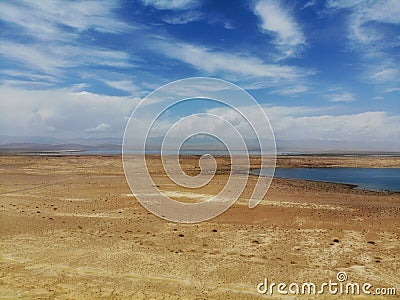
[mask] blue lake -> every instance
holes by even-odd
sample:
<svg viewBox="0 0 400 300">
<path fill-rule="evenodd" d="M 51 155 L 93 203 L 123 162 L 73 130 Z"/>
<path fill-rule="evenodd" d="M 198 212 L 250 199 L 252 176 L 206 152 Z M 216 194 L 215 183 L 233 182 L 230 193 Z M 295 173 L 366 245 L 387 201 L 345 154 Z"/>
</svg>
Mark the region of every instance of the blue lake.
<svg viewBox="0 0 400 300">
<path fill-rule="evenodd" d="M 393 191 L 400 192 L 400 168 L 276 168 L 274 177 L 283 178 L 329 182 L 355 185 L 357 189 L 360 189 L 374 191 Z M 251 174 L 265 176 L 271 176 L 271 169 L 252 170 Z"/>
</svg>

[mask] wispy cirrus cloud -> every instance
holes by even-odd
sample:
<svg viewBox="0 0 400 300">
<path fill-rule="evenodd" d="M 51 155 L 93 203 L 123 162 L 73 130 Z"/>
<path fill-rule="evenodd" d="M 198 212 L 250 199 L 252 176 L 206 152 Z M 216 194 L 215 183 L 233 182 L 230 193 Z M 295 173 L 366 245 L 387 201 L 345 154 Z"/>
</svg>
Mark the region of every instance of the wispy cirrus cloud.
<svg viewBox="0 0 400 300">
<path fill-rule="evenodd" d="M 334 12 L 339 12 L 346 11 L 348 13 L 348 32 L 347 37 L 351 48 L 362 53 L 365 61 L 364 74 L 364 78 L 384 83 L 397 82 L 399 78 L 398 70 L 399 66 L 398 62 L 391 53 L 400 51 L 400 43 L 398 38 L 398 34 L 400 27 L 400 1 L 394 0 L 351 1 L 339 0 L 331 0 L 327 2 L 327 7 Z"/>
<path fill-rule="evenodd" d="M 390 88 L 385 90 L 384 92 L 387 93 L 396 92 L 400 92 L 400 87 L 393 87 L 395 88 Z"/>
<path fill-rule="evenodd" d="M 285 88 L 278 90 L 273 91 L 272 93 L 280 94 L 281 95 L 292 96 L 296 95 L 301 94 L 308 91 L 309 89 L 307 86 L 303 85 L 295 85 L 293 86 L 285 86 Z"/>
<path fill-rule="evenodd" d="M 388 37 L 389 32 L 380 27 L 380 30 L 376 30 L 376 25 L 379 23 L 392 24 L 400 24 L 400 2 L 396 0 L 355 1 L 337 0 L 330 0 L 327 7 L 339 9 L 350 9 L 352 12 L 349 23 L 350 27 L 349 38 L 355 42 L 363 45 L 378 41 L 379 40 L 383 40 Z M 391 43 L 384 43 L 379 46 L 382 47 L 390 47 Z"/>
<path fill-rule="evenodd" d="M 164 22 L 175 25 L 178 24 L 186 24 L 192 22 L 197 21 L 203 18 L 204 16 L 203 14 L 197 11 L 189 11 L 185 12 L 179 12 L 178 14 L 170 15 L 166 16 L 162 18 Z"/>
<path fill-rule="evenodd" d="M 327 96 L 330 102 L 351 102 L 356 100 L 355 96 L 351 93 L 342 91 L 338 92 L 336 92 Z"/>
<path fill-rule="evenodd" d="M 72 68 L 88 66 L 119 68 L 131 67 L 130 56 L 126 51 L 113 50 L 95 45 L 88 40 L 87 31 L 95 31 L 110 34 L 118 33 L 129 30 L 131 27 L 116 18 L 113 11 L 118 8 L 118 3 L 114 1 L 50 1 L 17 1 L 0 3 L 0 22 L 12 29 L 12 34 L 3 34 L 0 46 L 0 55 L 15 68 L 19 68 L 20 75 L 18 79 L 10 77 L 6 80 L 22 81 L 31 81 L 33 85 L 37 83 L 44 84 L 45 79 L 49 85 L 61 80 L 67 69 Z M 3 72 L 5 76 L 11 75 Z"/>
<path fill-rule="evenodd" d="M 392 81 L 398 79 L 400 74 L 399 75 L 399 70 L 393 68 L 389 68 L 378 72 L 376 72 L 371 75 L 371 79 L 377 80 L 380 81 Z"/>
<path fill-rule="evenodd" d="M 129 29 L 126 24 L 116 19 L 112 11 L 119 7 L 117 1 L 79 1 L 81 2 L 55 0 L 56 1 L 20 1 L 4 2 L 0 3 L 0 17 L 3 21 L 17 25 L 24 32 L 33 37 L 43 40 L 59 40 L 68 39 L 86 30 L 91 29 L 103 32 L 109 32 L 114 33 L 123 31 Z"/>
<path fill-rule="evenodd" d="M 43 82 L 50 81 L 55 81 L 56 83 L 57 79 L 54 77 L 49 75 L 39 74 L 32 72 L 23 72 L 18 70 L 4 69 L 5 70 L 0 70 L 0 74 L 3 74 L 12 78 L 13 78 L 17 79 L 23 77 L 29 80 L 34 81 L 45 81 Z"/>
<path fill-rule="evenodd" d="M 380 96 L 377 96 L 372 98 L 374 100 L 380 101 L 385 99 L 383 98 L 385 97 Z"/>
<path fill-rule="evenodd" d="M 141 0 L 145 5 L 154 7 L 161 10 L 183 10 L 195 7 L 199 5 L 199 1 L 197 0 Z"/>
<path fill-rule="evenodd" d="M 249 76 L 256 78 L 262 78 L 274 81 L 287 80 L 294 80 L 308 75 L 311 71 L 302 69 L 287 65 L 270 64 L 265 62 L 258 57 L 245 55 L 235 54 L 227 52 L 215 51 L 202 46 L 198 46 L 186 43 L 177 43 L 172 41 L 160 40 L 153 44 L 155 49 L 157 49 L 165 55 L 169 57 L 186 63 L 211 75 L 225 74 L 229 76 L 229 74 L 237 78 L 238 76 L 242 78 Z"/>
<path fill-rule="evenodd" d="M 311 0 L 307 2 L 299 9 L 302 10 L 303 10 L 310 7 L 314 6 L 316 4 L 317 0 Z"/>
<path fill-rule="evenodd" d="M 133 84 L 133 82 L 129 80 L 125 79 L 126 80 L 115 80 L 117 81 L 109 80 L 103 80 L 105 84 L 106 84 L 111 87 L 119 90 L 127 92 L 130 94 L 138 93 L 139 92 L 139 88 Z"/>
<path fill-rule="evenodd" d="M 288 10 L 281 7 L 281 3 L 279 1 L 271 0 L 259 1 L 254 5 L 254 13 L 259 17 L 261 22 L 260 27 L 263 31 L 272 35 L 273 41 L 281 52 L 281 58 L 291 57 L 297 55 L 300 47 L 306 44 L 306 39 L 300 27 Z"/>
<path fill-rule="evenodd" d="M 60 76 L 65 69 L 80 66 L 87 66 L 92 65 L 114 67 L 128 67 L 133 65 L 129 61 L 129 55 L 122 51 L 116 51 L 90 47 L 84 47 L 72 45 L 52 45 L 39 43 L 30 45 L 5 41 L 0 46 L 0 54 L 9 59 L 34 72 L 35 71 L 44 74 L 56 76 Z"/>
</svg>

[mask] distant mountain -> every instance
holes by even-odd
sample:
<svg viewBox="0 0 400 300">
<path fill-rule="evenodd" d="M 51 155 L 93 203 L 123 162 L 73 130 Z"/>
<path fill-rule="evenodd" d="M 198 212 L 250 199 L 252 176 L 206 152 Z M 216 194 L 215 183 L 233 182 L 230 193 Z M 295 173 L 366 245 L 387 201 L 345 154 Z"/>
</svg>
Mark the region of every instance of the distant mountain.
<svg viewBox="0 0 400 300">
<path fill-rule="evenodd" d="M 48 145 L 63 144 L 75 144 L 88 145 L 111 144 L 122 144 L 122 137 L 116 137 L 94 138 L 57 138 L 45 136 L 16 136 L 0 135 L 0 145 L 16 143 L 21 143 L 44 144 Z"/>
<path fill-rule="evenodd" d="M 96 138 L 79 138 L 61 139 L 49 137 L 36 136 L 30 137 L 15 137 L 2 135 L 0 138 L 0 151 L 4 153 L 16 151 L 23 152 L 30 152 L 39 151 L 43 152 L 54 151 L 110 151 L 122 150 L 122 137 Z M 314 140 L 312 139 L 300 141 L 290 141 L 277 139 L 276 142 L 277 153 L 307 154 L 318 153 L 386 153 L 400 153 L 400 148 L 399 141 L 394 139 L 391 145 L 386 142 L 384 150 L 379 142 L 372 145 L 366 142 L 360 141 L 355 149 L 353 141 L 321 140 Z M 225 150 L 224 145 L 216 139 L 211 137 L 192 138 L 183 144 L 182 150 Z M 163 141 L 163 137 L 148 137 L 146 150 L 160 150 Z M 260 147 L 257 140 L 247 138 L 245 141 L 249 151 L 259 151 Z M 138 144 L 126 145 L 130 150 L 137 150 L 141 148 Z M 273 144 L 266 142 L 267 147 L 271 150 Z"/>
<path fill-rule="evenodd" d="M 191 138 L 186 140 L 182 146 L 182 150 L 226 150 L 226 146 L 222 144 L 222 142 L 211 136 L 204 136 L 204 135 L 200 138 Z M 149 137 L 147 140 L 146 148 L 150 150 L 157 150 L 161 149 L 161 146 L 163 142 L 163 137 Z M 256 151 L 260 150 L 260 146 L 257 140 L 251 139 L 245 139 L 244 141 L 249 151 Z M 177 144 L 172 145 L 175 147 Z M 164 146 L 169 147 L 164 144 Z"/>
<path fill-rule="evenodd" d="M 100 151 L 117 150 L 121 150 L 121 145 L 115 144 L 106 144 L 88 145 L 84 145 L 75 143 L 55 144 L 28 143 L 8 143 L 0 145 L 0 152 L 10 152 L 14 151 L 21 152 L 46 152 L 57 151 L 55 152 L 62 151 L 85 151 L 96 150 Z"/>
</svg>

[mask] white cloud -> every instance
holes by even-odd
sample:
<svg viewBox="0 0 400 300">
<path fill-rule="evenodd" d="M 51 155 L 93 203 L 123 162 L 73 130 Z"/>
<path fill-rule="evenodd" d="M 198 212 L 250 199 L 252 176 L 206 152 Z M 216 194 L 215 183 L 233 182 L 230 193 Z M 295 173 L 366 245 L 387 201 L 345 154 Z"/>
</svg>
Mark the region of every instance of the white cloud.
<svg viewBox="0 0 400 300">
<path fill-rule="evenodd" d="M 293 96 L 299 94 L 301 94 L 307 91 L 308 91 L 308 87 L 307 87 L 303 85 L 295 85 L 297 86 L 286 87 L 280 90 L 273 91 L 272 93 L 274 93 L 282 95 Z"/>
<path fill-rule="evenodd" d="M 172 24 L 185 24 L 196 21 L 200 20 L 203 16 L 200 12 L 196 11 L 189 11 L 185 12 L 180 12 L 180 13 L 176 15 L 172 15 L 164 17 L 163 20 L 164 21 L 167 23 Z"/>
<path fill-rule="evenodd" d="M 120 5 L 114 1 L 57 1 L 22 1 L 0 2 L 0 20 L 13 25 L 11 33 L 3 38 L 0 48 L 0 54 L 2 58 L 13 62 L 15 67 L 28 75 L 12 80 L 30 81 L 41 83 L 45 80 L 49 83 L 62 82 L 62 76 L 66 68 L 82 66 L 132 67 L 129 55 L 123 51 L 115 51 L 94 46 L 89 46 L 84 41 L 88 36 L 82 37 L 86 30 L 92 30 L 111 33 L 118 33 L 132 28 L 117 19 L 113 11 Z M 36 73 L 35 78 L 31 75 Z M 43 76 L 48 76 L 46 80 Z"/>
<path fill-rule="evenodd" d="M 227 73 L 237 77 L 239 74 L 242 78 L 246 76 L 266 78 L 274 80 L 293 80 L 310 74 L 309 73 L 293 66 L 273 64 L 267 64 L 257 57 L 240 55 L 224 52 L 213 51 L 207 48 L 184 43 L 172 43 L 165 41 L 159 41 L 155 43 L 154 48 L 157 49 L 167 56 L 187 63 L 202 71 L 204 71 L 212 75 L 223 73 Z"/>
<path fill-rule="evenodd" d="M 381 81 L 391 81 L 399 78 L 400 75 L 398 70 L 393 68 L 389 68 L 375 73 L 371 75 L 371 79 Z"/>
<path fill-rule="evenodd" d="M 337 145 L 336 142 L 341 141 L 339 149 L 345 150 L 342 146 L 348 149 L 358 150 L 363 149 L 398 150 L 400 146 L 400 115 L 389 115 L 388 113 L 380 111 L 368 111 L 363 113 L 339 115 L 333 114 L 326 114 L 326 109 L 310 107 L 300 107 L 278 106 L 262 105 L 264 110 L 269 119 L 279 146 L 279 141 L 288 142 L 292 147 L 302 149 L 309 147 L 310 148 L 329 149 Z M 239 124 L 239 116 L 234 114 L 228 109 L 219 108 L 210 111 L 221 116 L 235 124 Z M 253 111 L 258 108 L 249 106 L 240 108 L 246 115 L 251 116 Z M 252 120 L 252 122 L 257 122 L 257 120 Z"/>
<path fill-rule="evenodd" d="M 385 99 L 383 98 L 385 97 L 380 96 L 377 96 L 372 98 L 374 100 L 380 101 Z"/>
<path fill-rule="evenodd" d="M 105 123 L 100 123 L 99 125 L 93 128 L 89 128 L 85 130 L 88 132 L 103 132 L 107 130 L 111 127 L 109 124 Z"/>
<path fill-rule="evenodd" d="M 337 93 L 329 95 L 328 96 L 329 101 L 334 102 L 351 102 L 356 100 L 355 96 L 353 94 L 346 92 L 340 92 L 338 93 Z"/>
<path fill-rule="evenodd" d="M 23 1 L 1 2 L 0 5 L 0 18 L 4 21 L 14 24 L 18 26 L 31 36 L 43 40 L 68 40 L 76 34 L 74 31 L 80 32 L 85 30 L 92 29 L 104 32 L 118 32 L 128 29 L 127 25 L 120 21 L 116 20 L 113 14 L 113 10 L 119 7 L 116 1 L 79 1 L 81 2 L 55 0 L 56 1 Z"/>
<path fill-rule="evenodd" d="M 14 79 L 3 79 L 5 80 L 1 80 L 1 84 L 5 86 L 14 87 L 18 87 L 30 89 L 41 88 L 47 88 L 52 86 L 52 84 L 47 82 L 35 81 L 26 80 Z"/>
<path fill-rule="evenodd" d="M 64 60 L 63 56 L 58 56 L 50 52 L 51 50 L 46 47 L 43 49 L 39 49 L 34 45 L 29 45 L 19 44 L 11 42 L 3 41 L 0 45 L 0 54 L 12 60 L 20 62 L 20 63 L 40 72 L 57 75 L 59 73 L 58 68 L 68 67 L 68 62 Z"/>
<path fill-rule="evenodd" d="M 292 150 L 299 149 L 313 149 L 364 150 L 368 149 L 389 150 L 398 150 L 400 146 L 400 115 L 392 116 L 385 112 L 379 111 L 368 111 L 363 113 L 339 115 L 334 114 L 326 114 L 326 109 L 309 107 L 296 107 L 263 105 L 262 107 L 269 119 L 279 146 L 289 144 Z M 206 112 L 220 116 L 232 124 L 242 133 L 244 138 L 251 139 L 254 135 L 244 119 L 236 112 L 228 108 L 214 108 Z M 215 132 L 218 124 L 209 124 L 201 117 L 195 117 L 188 122 L 176 134 L 180 136 L 199 128 Z M 244 115 L 252 117 L 258 109 L 254 106 L 237 107 Z M 164 131 L 172 125 L 172 120 L 164 120 L 162 126 Z M 228 139 L 233 133 L 226 132 L 221 129 L 219 136 Z M 261 121 L 256 118 L 250 120 L 254 125 Z"/>
<path fill-rule="evenodd" d="M 399 45 L 398 40 L 398 32 L 397 28 L 400 24 L 400 1 L 396 0 L 378 0 L 366 1 L 360 0 L 356 1 L 336 0 L 331 0 L 327 3 L 327 7 L 331 9 L 331 13 L 340 10 L 346 10 L 348 17 L 348 32 L 349 46 L 363 54 L 363 57 L 366 61 L 365 65 L 364 78 L 376 80 L 381 83 L 384 82 L 394 82 L 398 81 L 399 75 L 395 69 L 399 69 L 398 63 L 393 58 L 392 52 L 396 52 Z"/>
<path fill-rule="evenodd" d="M 261 28 L 266 31 L 274 34 L 274 40 L 276 44 L 281 50 L 283 57 L 288 57 L 295 56 L 298 51 L 298 47 L 305 44 L 306 40 L 301 29 L 289 12 L 282 7 L 280 1 L 270 0 L 265 1 L 258 1 L 255 6 L 254 12 L 261 20 Z"/>
<path fill-rule="evenodd" d="M 360 4 L 361 3 L 365 1 L 363 0 L 355 0 L 351 1 L 345 0 L 329 0 L 328 2 L 328 6 L 332 8 L 350 8 Z"/>
<path fill-rule="evenodd" d="M 315 5 L 316 1 L 317 0 L 313 0 L 306 2 L 300 10 L 303 10 L 314 5 Z"/>
<path fill-rule="evenodd" d="M 355 149 L 361 146 L 375 147 L 374 143 L 379 142 L 384 143 L 377 146 L 384 150 L 389 144 L 393 145 L 393 139 L 397 139 L 394 142 L 400 147 L 400 143 L 398 137 L 400 137 L 400 116 L 390 116 L 384 112 L 364 112 L 366 113 L 343 115 L 336 116 L 331 115 L 293 117 L 289 116 L 277 120 L 272 118 L 271 123 L 275 130 L 275 134 L 279 138 L 291 141 L 298 141 L 310 139 L 315 140 L 340 140 L 352 144 Z"/>
<path fill-rule="evenodd" d="M 372 23 L 400 24 L 400 2 L 396 0 L 387 0 L 365 1 L 361 0 L 357 1 L 333 0 L 328 1 L 328 8 L 341 9 L 349 9 L 353 12 L 349 19 L 350 29 L 349 38 L 356 43 L 363 45 L 373 43 L 379 40 L 383 40 L 385 36 L 384 32 L 381 30 L 376 30 Z M 386 45 L 379 44 L 381 47 Z"/>
<path fill-rule="evenodd" d="M 58 82 L 57 78 L 56 78 L 52 76 L 41 74 L 30 72 L 24 72 L 16 70 L 6 69 L 4 70 L 0 70 L 0 73 L 5 75 L 16 79 L 23 78 L 29 80 L 33 82 L 41 82 L 45 81 L 54 82 Z"/>
<path fill-rule="evenodd" d="M 86 138 L 92 136 L 122 138 L 126 123 L 135 106 L 139 103 L 140 98 L 107 96 L 84 92 L 79 92 L 63 89 L 39 91 L 24 90 L 0 86 L 0 121 L 1 135 L 18 136 L 48 136 L 60 138 Z M 400 149 L 400 116 L 380 111 L 368 111 L 363 113 L 342 115 L 335 114 L 334 108 L 297 107 L 262 105 L 263 109 L 269 118 L 277 140 L 289 142 L 294 148 L 313 147 L 312 141 L 323 142 L 317 147 L 329 149 L 331 145 L 329 141 L 338 141 L 350 149 L 363 149 L 378 148 L 382 150 Z M 240 115 L 227 108 L 213 108 L 206 111 L 220 116 L 246 132 L 246 128 Z M 204 124 L 202 117 L 193 119 L 189 124 L 193 128 L 209 128 L 218 132 L 218 124 Z M 170 127 L 176 118 L 167 116 L 157 126 L 164 131 Z M 258 108 L 254 106 L 237 107 L 245 116 L 252 116 Z M 220 132 L 221 136 L 230 136 L 225 132 Z M 146 119 L 147 115 L 142 115 L 138 118 Z M 148 130 L 145 128 L 135 128 L 135 130 Z M 181 130 L 191 131 L 186 126 Z M 252 122 L 260 122 L 256 117 Z M 250 132 L 245 137 L 252 137 Z"/>
<path fill-rule="evenodd" d="M 95 132 L 100 136 L 105 136 L 122 137 L 123 132 L 128 118 L 134 108 L 140 100 L 139 98 L 126 97 L 106 96 L 83 91 L 78 93 L 72 89 L 34 90 L 23 89 L 4 86 L 0 86 L 0 126 L 2 135 L 19 136 L 50 136 L 64 138 L 85 137 L 87 133 L 88 128 Z M 107 125 L 101 125 L 102 122 Z"/>
<path fill-rule="evenodd" d="M 103 80 L 107 85 L 113 88 L 127 92 L 131 94 L 138 93 L 139 90 L 138 89 L 131 81 L 127 80 L 109 81 L 111 80 Z"/>
<path fill-rule="evenodd" d="M 396 87 L 394 88 L 390 88 L 385 90 L 384 92 L 387 93 L 396 92 L 400 92 L 400 88 Z"/>
<path fill-rule="evenodd" d="M 0 54 L 10 59 L 18 62 L 34 71 L 41 72 L 45 74 L 56 75 L 60 75 L 63 69 L 84 65 L 92 65 L 118 67 L 127 67 L 132 66 L 129 61 L 129 55 L 121 51 L 114 51 L 95 48 L 72 46 L 67 45 L 35 44 L 28 45 L 5 41 L 0 44 Z"/>
<path fill-rule="evenodd" d="M 142 0 L 143 3 L 148 6 L 150 5 L 160 10 L 183 10 L 195 7 L 200 3 L 196 0 Z"/>
</svg>

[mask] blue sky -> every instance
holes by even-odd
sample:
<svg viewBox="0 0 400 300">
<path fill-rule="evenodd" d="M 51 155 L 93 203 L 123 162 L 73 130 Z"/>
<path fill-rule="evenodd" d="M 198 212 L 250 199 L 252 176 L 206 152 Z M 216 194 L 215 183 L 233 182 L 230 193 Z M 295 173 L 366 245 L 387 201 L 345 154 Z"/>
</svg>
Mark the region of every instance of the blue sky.
<svg viewBox="0 0 400 300">
<path fill-rule="evenodd" d="M 49 136 L 68 141 L 79 138 L 121 138 L 128 118 L 136 104 L 153 89 L 174 80 L 195 76 L 208 76 L 228 80 L 247 90 L 262 106 L 269 117 L 278 141 L 282 140 L 294 147 L 309 143 L 310 147 L 326 148 L 400 150 L 400 0 L 363 1 L 315 0 L 307 1 L 253 1 L 140 0 L 132 1 L 0 1 L 0 57 L 0 135 L 5 143 L 15 137 Z"/>
</svg>

